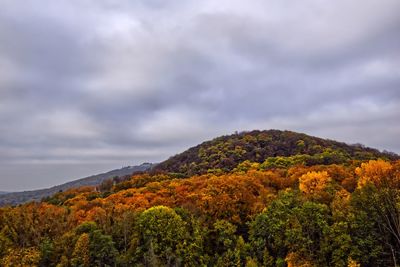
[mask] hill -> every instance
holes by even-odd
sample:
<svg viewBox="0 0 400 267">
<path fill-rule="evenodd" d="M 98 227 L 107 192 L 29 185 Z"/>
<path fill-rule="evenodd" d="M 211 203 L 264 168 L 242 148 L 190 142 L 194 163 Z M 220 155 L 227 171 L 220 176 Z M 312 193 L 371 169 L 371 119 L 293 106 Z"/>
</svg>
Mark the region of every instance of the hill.
<svg viewBox="0 0 400 267">
<path fill-rule="evenodd" d="M 87 186 L 59 192 L 38 202 L 33 202 L 13 207 L 0 208 L 0 266 L 7 266 L 68 266 L 341 266 L 395 266 L 400 260 L 400 229 L 399 225 L 400 211 L 397 207 L 400 199 L 400 163 L 399 156 L 358 145 L 351 145 L 292 132 L 271 130 L 247 132 L 217 138 L 190 149 L 154 167 L 150 163 L 146 167 L 151 170 L 120 178 L 103 180 L 96 190 Z M 205 174 L 188 176 L 196 172 Z M 108 173 L 105 177 L 116 175 Z"/>
<path fill-rule="evenodd" d="M 351 145 L 341 142 L 319 138 L 304 134 L 290 131 L 270 130 L 261 131 L 257 130 L 249 132 L 243 132 L 219 137 L 202 143 L 168 159 L 155 167 L 153 171 L 178 173 L 187 176 L 198 174 L 202 174 L 216 170 L 225 172 L 233 170 L 240 163 L 247 160 L 253 162 L 261 163 L 271 157 L 287 157 L 297 155 L 307 155 L 306 165 L 342 163 L 350 159 L 357 160 L 366 160 L 380 158 L 391 159 L 389 160 L 399 159 L 398 155 L 388 152 L 381 152 L 377 149 L 369 148 L 359 144 Z"/>
<path fill-rule="evenodd" d="M 79 179 L 59 185 L 49 188 L 37 190 L 18 192 L 14 192 L 10 193 L 4 192 L 4 194 L 0 194 L 0 206 L 11 205 L 16 205 L 31 201 L 39 201 L 44 198 L 55 194 L 61 191 L 65 191 L 72 188 L 76 188 L 84 186 L 96 186 L 100 184 L 104 181 L 111 178 L 117 176 L 121 177 L 122 176 L 130 175 L 134 173 L 146 171 L 152 168 L 153 164 L 149 163 L 144 163 L 137 166 L 130 166 L 91 176 Z"/>
</svg>

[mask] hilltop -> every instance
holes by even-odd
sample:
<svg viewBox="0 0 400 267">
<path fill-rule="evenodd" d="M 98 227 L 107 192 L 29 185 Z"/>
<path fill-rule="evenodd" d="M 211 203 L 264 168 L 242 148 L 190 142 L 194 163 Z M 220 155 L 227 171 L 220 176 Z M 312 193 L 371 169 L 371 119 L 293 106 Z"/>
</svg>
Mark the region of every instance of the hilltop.
<svg viewBox="0 0 400 267">
<path fill-rule="evenodd" d="M 271 157 L 288 157 L 298 155 L 307 155 L 306 165 L 343 163 L 349 160 L 366 160 L 379 158 L 390 159 L 390 160 L 399 159 L 399 156 L 393 153 L 384 152 L 358 144 L 354 145 L 350 145 L 345 143 L 316 137 L 291 131 L 267 130 L 262 131 L 254 130 L 255 131 L 237 133 L 223 136 L 202 143 L 170 158 L 154 167 L 154 171 L 179 173 L 186 176 L 190 176 L 196 174 L 202 174 L 216 170 L 225 172 L 230 171 L 236 167 L 240 162 L 248 161 L 261 163 Z"/>
</svg>

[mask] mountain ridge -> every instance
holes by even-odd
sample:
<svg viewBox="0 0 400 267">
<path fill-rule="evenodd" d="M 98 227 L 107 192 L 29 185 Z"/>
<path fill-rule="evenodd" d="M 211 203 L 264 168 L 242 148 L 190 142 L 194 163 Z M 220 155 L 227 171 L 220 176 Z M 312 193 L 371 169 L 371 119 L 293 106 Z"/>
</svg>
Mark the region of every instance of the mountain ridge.
<svg viewBox="0 0 400 267">
<path fill-rule="evenodd" d="M 87 177 L 81 178 L 65 183 L 47 188 L 35 190 L 31 190 L 18 192 L 8 192 L 0 193 L 0 206 L 11 205 L 16 205 L 31 201 L 39 201 L 44 198 L 52 195 L 58 192 L 67 190 L 73 188 L 84 186 L 96 186 L 100 184 L 105 180 L 117 176 L 121 176 L 130 175 L 134 173 L 146 171 L 153 167 L 155 165 L 151 163 L 145 163 L 135 166 L 129 166 L 118 169 L 115 169 L 107 172 L 89 176 Z"/>
</svg>

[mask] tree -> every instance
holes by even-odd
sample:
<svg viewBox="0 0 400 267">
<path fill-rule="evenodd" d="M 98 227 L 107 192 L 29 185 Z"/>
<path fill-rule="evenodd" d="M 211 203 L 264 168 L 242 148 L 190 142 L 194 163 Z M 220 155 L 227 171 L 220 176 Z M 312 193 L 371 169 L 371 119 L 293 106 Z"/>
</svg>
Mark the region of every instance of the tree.
<svg viewBox="0 0 400 267">
<path fill-rule="evenodd" d="M 351 213 L 350 204 L 350 193 L 343 189 L 338 191 L 337 191 L 333 200 L 331 203 L 331 208 L 332 218 L 333 222 L 326 233 L 321 248 L 326 256 L 329 257 L 329 262 L 335 266 L 346 266 L 349 258 L 355 246 L 354 245 L 351 234 L 350 221 L 354 214 Z"/>
<path fill-rule="evenodd" d="M 0 232 L 0 259 L 8 253 L 9 249 L 11 249 L 13 246 L 13 241 L 11 240 L 15 239 L 16 234 L 17 233 L 13 232 L 6 224 Z"/>
<path fill-rule="evenodd" d="M 39 247 L 40 255 L 41 253 L 39 265 L 43 267 L 55 265 L 56 261 L 55 256 L 55 252 L 53 243 L 50 239 L 46 238 L 41 242 L 41 243 Z"/>
<path fill-rule="evenodd" d="M 286 239 L 286 231 L 289 227 L 288 223 L 293 214 L 293 209 L 300 204 L 298 197 L 294 192 L 288 191 L 280 194 L 277 199 L 272 202 L 268 207 L 251 222 L 249 231 L 250 235 L 250 243 L 253 251 L 259 262 L 271 261 L 270 257 L 273 257 L 274 261 L 283 261 L 287 254 L 288 250 Z"/>
<path fill-rule="evenodd" d="M 299 187 L 300 191 L 308 195 L 313 195 L 324 190 L 327 186 L 331 180 L 331 179 L 326 171 L 321 171 L 323 172 L 309 172 L 300 177 L 299 182 Z"/>
<path fill-rule="evenodd" d="M 149 264 L 150 261 L 157 261 L 163 264 L 170 265 L 177 264 L 183 260 L 180 249 L 185 240 L 186 234 L 187 234 L 184 221 L 182 219 L 173 209 L 163 206 L 155 206 L 145 211 L 139 216 L 137 233 L 139 233 L 138 242 L 136 253 L 139 257 L 138 260 L 145 263 Z"/>
<path fill-rule="evenodd" d="M 215 252 L 221 254 L 221 255 L 227 251 L 227 250 L 232 249 L 234 248 L 236 241 L 236 235 L 235 237 L 236 230 L 236 226 L 233 225 L 227 221 L 223 220 L 217 220 L 214 224 L 215 237 L 216 237 L 215 243 L 213 247 L 214 247 Z"/>
<path fill-rule="evenodd" d="M 90 235 L 90 254 L 92 265 L 99 266 L 113 266 L 115 263 L 117 254 L 117 250 L 115 249 L 113 240 L 112 240 L 111 236 L 103 234 L 101 230 L 94 230 Z"/>
<path fill-rule="evenodd" d="M 28 248 L 20 248 L 10 250 L 8 254 L 0 260 L 0 263 L 4 266 L 28 266 L 37 267 L 39 263 L 40 259 L 40 252 L 34 247 L 30 247 Z"/>
<path fill-rule="evenodd" d="M 375 216 L 370 217 L 376 224 L 383 239 L 384 244 L 392 258 L 392 264 L 396 266 L 400 261 L 400 166 L 399 162 L 391 164 L 382 160 L 372 160 L 367 163 L 363 163 L 360 167 L 356 169 L 356 173 L 359 177 L 358 186 L 358 191 L 355 195 L 357 210 L 362 211 Z"/>
<path fill-rule="evenodd" d="M 371 199 L 372 189 L 369 185 L 360 189 L 356 190 L 352 195 L 350 200 L 351 206 L 351 214 L 349 217 L 349 222 L 351 237 L 353 246 L 350 257 L 363 265 L 372 266 L 385 266 L 385 259 L 388 255 L 385 253 L 384 240 L 379 228 L 381 221 L 377 212 L 375 209 Z"/>
<path fill-rule="evenodd" d="M 360 188 L 364 186 L 369 183 L 371 183 L 378 187 L 382 185 L 383 186 L 384 186 L 383 182 L 389 182 L 384 180 L 388 175 L 392 169 L 392 165 L 388 162 L 381 160 L 371 160 L 367 163 L 363 163 L 362 162 L 361 167 L 356 168 L 355 172 L 359 178 L 358 183 L 358 188 Z"/>
<path fill-rule="evenodd" d="M 323 266 L 327 265 L 327 258 L 321 249 L 321 246 L 325 240 L 325 236 L 329 229 L 328 219 L 329 221 L 329 210 L 326 205 L 308 201 L 292 209 L 292 215 L 289 220 L 285 234 L 286 238 L 286 244 L 290 252 L 306 262 L 313 262 Z"/>
<path fill-rule="evenodd" d="M 88 267 L 90 266 L 90 254 L 89 245 L 90 241 L 89 238 L 89 234 L 85 233 L 81 234 L 76 243 L 75 246 L 72 256 L 71 262 L 73 266 L 77 266 Z"/>
<path fill-rule="evenodd" d="M 93 222 L 85 222 L 76 228 L 75 232 L 79 237 L 76 243 L 75 247 L 74 252 L 78 253 L 78 259 L 81 259 L 81 261 L 86 257 L 87 253 L 86 247 L 88 246 L 89 257 L 89 261 L 90 265 L 101 266 L 114 265 L 115 261 L 116 261 L 117 251 L 115 248 L 114 243 L 111 236 L 103 234 L 101 230 L 99 230 L 97 224 Z M 79 254 L 79 251 L 84 252 L 85 256 Z M 77 250 L 78 245 L 84 249 Z"/>
</svg>

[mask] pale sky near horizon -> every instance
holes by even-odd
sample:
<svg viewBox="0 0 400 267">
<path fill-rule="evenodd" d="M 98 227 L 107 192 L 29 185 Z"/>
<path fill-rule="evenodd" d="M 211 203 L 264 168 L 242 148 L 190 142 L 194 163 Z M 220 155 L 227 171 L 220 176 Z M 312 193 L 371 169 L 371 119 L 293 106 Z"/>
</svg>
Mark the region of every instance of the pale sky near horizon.
<svg viewBox="0 0 400 267">
<path fill-rule="evenodd" d="M 302 1 L 274 0 L 236 1 L 154 0 L 122 1 L 100 0 L 0 0 L 0 191 L 14 191 L 43 188 L 128 165 L 137 165 L 143 162 L 158 162 L 210 138 L 239 131 L 257 129 L 286 129 L 349 143 L 361 143 L 368 146 L 400 153 L 400 0 L 310 0 Z"/>
</svg>

